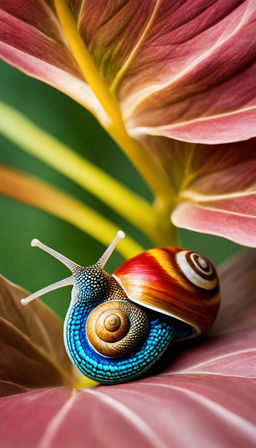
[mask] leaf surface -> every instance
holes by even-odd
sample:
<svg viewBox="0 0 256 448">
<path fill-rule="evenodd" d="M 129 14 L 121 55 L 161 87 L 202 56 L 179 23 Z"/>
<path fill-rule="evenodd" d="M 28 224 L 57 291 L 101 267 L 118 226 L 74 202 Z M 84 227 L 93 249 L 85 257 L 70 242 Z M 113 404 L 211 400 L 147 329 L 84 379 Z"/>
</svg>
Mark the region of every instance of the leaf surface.
<svg viewBox="0 0 256 448">
<path fill-rule="evenodd" d="M 53 1 L 40 0 L 36 2 L 31 0 L 15 1 L 0 0 L 0 54 L 3 59 L 28 74 L 51 85 L 56 88 L 66 93 L 80 103 L 90 110 L 95 113 L 95 108 L 100 117 L 105 116 L 100 104 L 81 74 L 74 58 L 67 45 L 66 39 L 57 20 L 53 4 Z"/>
<path fill-rule="evenodd" d="M 31 307 L 25 307 L 20 304 L 20 299 L 27 296 L 27 292 L 21 288 L 7 281 L 4 277 L 0 277 L 0 343 L 1 347 L 0 368 L 0 385 L 1 395 L 20 392 L 27 389 L 41 387 L 67 385 L 72 385 L 72 366 L 66 354 L 63 343 L 62 328 L 62 324 L 52 312 L 44 305 L 40 302 L 33 303 Z"/>
<path fill-rule="evenodd" d="M 172 362 L 162 373 L 129 383 L 113 386 L 101 386 L 97 388 L 77 391 L 63 387 L 35 391 L 4 398 L 0 403 L 0 407 L 3 411 L 0 424 L 2 446 L 28 448 L 68 448 L 72 446 L 79 448 L 94 446 L 96 448 L 117 447 L 130 448 L 136 446 L 143 448 L 170 448 L 196 448 L 201 447 L 220 448 L 245 446 L 251 448 L 255 446 L 256 433 L 255 404 L 255 320 L 256 296 L 255 291 L 256 275 L 256 257 L 254 252 L 246 252 L 225 266 L 221 273 L 222 297 L 222 306 L 219 317 L 207 339 L 193 344 L 185 350 L 184 343 L 177 344 L 174 350 Z M 10 430 L 13 426 L 15 420 L 15 430 Z"/>
<path fill-rule="evenodd" d="M 180 0 L 171 4 L 168 0 L 139 1 L 134 0 L 122 1 L 68 0 L 71 17 L 99 73 L 106 85 L 118 99 L 128 131 L 136 138 L 145 135 L 158 135 L 170 137 L 180 140 L 213 144 L 244 140 L 255 136 L 256 99 L 255 94 L 255 60 L 256 56 L 255 27 L 256 13 L 254 0 Z M 30 0 L 18 1 L 0 0 L 0 53 L 3 59 L 31 75 L 44 81 L 65 92 L 97 115 L 101 122 L 108 123 L 105 112 L 84 78 L 68 43 L 66 34 L 59 24 L 53 1 L 41 0 L 35 3 Z"/>
<path fill-rule="evenodd" d="M 254 0 L 182 0 L 172 4 L 167 0 L 134 1 L 72 0 L 65 1 L 41 0 L 35 4 L 32 0 L 16 1 L 0 0 L 0 53 L 4 59 L 29 74 L 45 81 L 70 95 L 94 113 L 131 158 L 156 194 L 170 201 L 169 211 L 176 204 L 171 219 L 176 226 L 225 237 L 240 244 L 256 247 L 255 194 L 255 138 L 256 85 L 256 43 L 254 36 L 256 13 Z M 155 222 L 149 236 L 157 232 Z M 126 131 L 143 145 L 128 136 Z M 63 8 L 65 21 L 60 13 Z M 58 14 L 54 7 L 58 4 Z"/>
<path fill-rule="evenodd" d="M 153 136 L 142 139 L 144 144 L 154 155 L 168 175 L 173 189 L 170 193 L 170 198 L 174 203 L 171 219 L 175 226 L 200 232 L 222 236 L 243 245 L 256 247 L 256 140 L 252 139 L 248 141 L 216 145 L 206 145 L 181 142 L 166 138 Z"/>
</svg>

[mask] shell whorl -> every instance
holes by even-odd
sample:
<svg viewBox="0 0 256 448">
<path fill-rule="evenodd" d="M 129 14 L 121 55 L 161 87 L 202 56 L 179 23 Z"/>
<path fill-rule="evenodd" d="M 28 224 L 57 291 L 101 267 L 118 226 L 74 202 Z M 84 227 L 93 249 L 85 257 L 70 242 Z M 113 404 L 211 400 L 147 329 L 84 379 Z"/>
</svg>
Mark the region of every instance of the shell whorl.
<svg viewBox="0 0 256 448">
<path fill-rule="evenodd" d="M 146 251 L 128 260 L 114 272 L 114 276 L 123 287 L 129 299 L 134 302 L 162 313 L 169 315 L 190 325 L 193 330 L 193 335 L 204 333 L 210 328 L 216 317 L 220 305 L 219 286 L 218 276 L 214 267 L 208 260 L 199 254 L 191 251 L 176 247 L 167 247 L 165 248 L 157 248 Z"/>
<path fill-rule="evenodd" d="M 197 253 L 185 250 L 182 250 L 176 253 L 176 261 L 179 267 L 187 279 L 194 285 L 200 288 L 207 290 L 212 290 L 217 286 L 218 280 L 215 272 L 211 263 L 206 259 Z"/>
<path fill-rule="evenodd" d="M 86 331 L 89 342 L 96 351 L 106 357 L 118 357 L 123 356 L 133 351 L 145 339 L 148 329 L 148 320 L 146 312 L 134 304 L 128 301 L 109 300 L 93 309 L 88 318 L 86 325 Z"/>
</svg>

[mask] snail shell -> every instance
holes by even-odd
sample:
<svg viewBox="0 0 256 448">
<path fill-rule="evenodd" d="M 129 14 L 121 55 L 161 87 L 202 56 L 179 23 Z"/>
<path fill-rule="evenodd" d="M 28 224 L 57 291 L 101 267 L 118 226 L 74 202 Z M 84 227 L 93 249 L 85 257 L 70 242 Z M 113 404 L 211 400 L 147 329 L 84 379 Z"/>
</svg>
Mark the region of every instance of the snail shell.
<svg viewBox="0 0 256 448">
<path fill-rule="evenodd" d="M 86 325 L 86 331 L 89 342 L 97 352 L 107 357 L 118 357 L 123 356 L 135 350 L 142 342 L 145 338 L 148 330 L 148 322 L 147 313 L 134 304 L 128 301 L 109 300 L 94 308 L 88 317 Z"/>
<path fill-rule="evenodd" d="M 220 302 L 218 277 L 214 266 L 204 257 L 194 252 L 174 247 L 162 248 L 152 249 L 138 255 L 124 263 L 115 271 L 113 275 L 122 286 L 130 300 L 157 311 L 174 317 L 190 325 L 193 329 L 194 335 L 204 333 L 210 328 L 217 314 Z"/>
</svg>

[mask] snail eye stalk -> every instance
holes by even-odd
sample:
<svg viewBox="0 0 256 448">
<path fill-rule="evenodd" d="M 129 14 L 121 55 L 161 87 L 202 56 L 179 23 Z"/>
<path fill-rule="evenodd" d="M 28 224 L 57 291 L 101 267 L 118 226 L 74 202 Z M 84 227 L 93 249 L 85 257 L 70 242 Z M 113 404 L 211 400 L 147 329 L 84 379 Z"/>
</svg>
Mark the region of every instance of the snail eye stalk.
<svg viewBox="0 0 256 448">
<path fill-rule="evenodd" d="M 102 268 L 103 269 L 105 265 L 115 249 L 117 245 L 121 239 L 125 238 L 125 234 L 123 231 L 119 230 L 117 233 L 116 237 L 114 239 L 105 251 L 96 264 L 98 266 Z"/>
<path fill-rule="evenodd" d="M 26 305 L 35 299 L 40 297 L 45 294 L 56 289 L 58 289 L 66 286 L 71 285 L 74 283 L 74 279 L 73 276 L 70 276 L 70 277 L 63 279 L 39 290 L 36 292 L 25 298 L 22 298 L 21 301 L 22 305 Z"/>
<path fill-rule="evenodd" d="M 34 247 L 39 247 L 39 248 L 53 256 L 53 257 L 57 259 L 69 269 L 73 272 L 74 272 L 74 270 L 81 267 L 76 263 L 66 257 L 55 250 L 44 244 L 37 239 L 33 239 L 31 242 L 31 246 Z"/>
<path fill-rule="evenodd" d="M 21 299 L 21 304 L 26 305 L 35 299 L 49 292 L 69 285 L 73 285 L 75 281 L 74 276 L 77 270 L 86 269 L 66 257 L 55 250 L 44 244 L 37 239 L 33 239 L 31 242 L 31 247 L 38 247 L 52 256 L 57 259 L 69 269 L 74 275 L 61 280 L 41 289 L 27 297 Z M 103 268 L 120 240 L 126 236 L 122 230 L 118 231 L 116 236 L 109 246 L 103 254 L 95 265 L 103 269 Z"/>
</svg>

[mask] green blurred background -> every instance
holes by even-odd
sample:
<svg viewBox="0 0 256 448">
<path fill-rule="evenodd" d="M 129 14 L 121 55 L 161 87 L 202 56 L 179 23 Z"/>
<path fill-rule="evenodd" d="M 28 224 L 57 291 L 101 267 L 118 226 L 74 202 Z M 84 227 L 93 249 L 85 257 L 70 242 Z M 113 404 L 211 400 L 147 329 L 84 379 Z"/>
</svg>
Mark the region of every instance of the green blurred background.
<svg viewBox="0 0 256 448">
<path fill-rule="evenodd" d="M 105 132 L 91 114 L 65 95 L 50 87 L 21 73 L 0 61 L 0 84 L 1 100 L 15 107 L 38 125 L 62 141 L 113 176 L 144 197 L 151 200 L 151 193 L 128 159 Z M 31 238 L 36 237 L 80 264 L 84 265 L 93 264 L 105 248 L 101 244 L 70 224 L 39 210 L 0 196 L 0 272 L 10 280 L 33 292 L 68 275 L 67 269 L 56 260 L 39 250 L 30 248 Z M 101 202 L 68 179 L 47 165 L 30 156 L 4 138 L 0 137 L 0 162 L 32 174 L 75 196 L 114 222 L 148 249 L 151 245 L 140 233 Z M 242 248 L 225 239 L 183 230 L 179 230 L 180 243 L 185 247 L 200 251 L 218 264 Z M 63 318 L 69 302 L 70 287 L 47 294 L 43 300 Z M 116 252 L 108 263 L 107 269 L 111 272 L 123 261 L 121 256 Z"/>
</svg>

